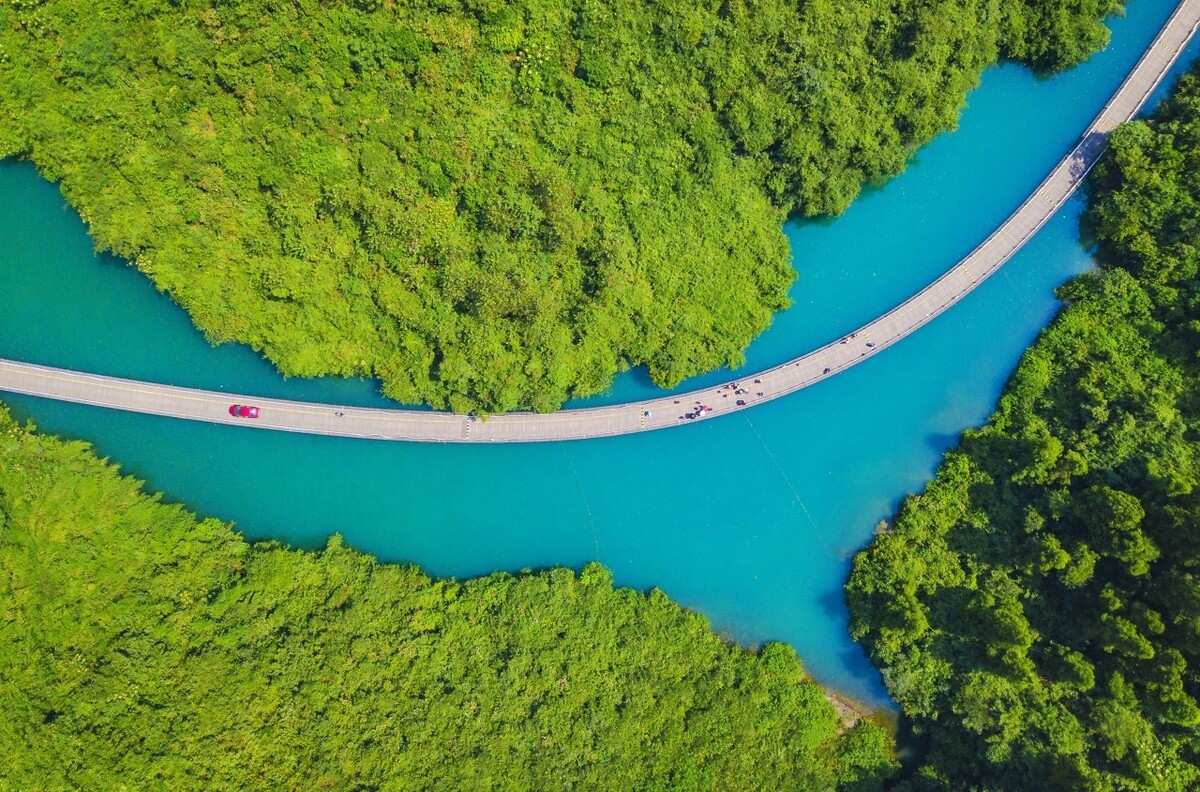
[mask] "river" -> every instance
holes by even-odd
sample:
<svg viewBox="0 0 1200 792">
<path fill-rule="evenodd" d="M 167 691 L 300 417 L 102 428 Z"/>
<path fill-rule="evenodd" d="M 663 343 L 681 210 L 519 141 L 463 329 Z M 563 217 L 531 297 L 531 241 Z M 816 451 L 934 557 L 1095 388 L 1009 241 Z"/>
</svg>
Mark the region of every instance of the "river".
<svg viewBox="0 0 1200 792">
<path fill-rule="evenodd" d="M 1080 200 L 1074 200 L 999 274 L 938 320 L 895 347 L 827 382 L 745 413 L 672 431 L 582 442 L 490 447 L 396 444 L 281 434 L 121 413 L 8 395 L 3 399 L 46 431 L 86 439 L 153 490 L 198 512 L 234 522 L 245 535 L 315 548 L 332 532 L 387 561 L 415 562 L 431 574 L 457 576 L 600 561 L 612 569 L 618 585 L 659 589 L 708 616 L 716 630 L 747 645 L 773 639 L 793 645 L 817 679 L 870 704 L 888 704 L 878 676 L 848 636 L 842 586 L 851 558 L 906 493 L 919 490 L 962 429 L 984 421 L 1016 360 L 1056 309 L 1052 288 L 1092 265 L 1079 239 Z M 919 152 L 904 175 L 866 193 L 839 219 L 786 225 L 799 271 L 791 308 L 749 349 L 746 371 L 759 370 L 829 341 L 908 297 L 973 247 L 1010 212 L 1073 143 L 1170 12 L 1170 0 L 1134 0 L 1127 18 L 1114 20 L 1110 48 L 1070 73 L 1043 80 L 1012 64 L 991 68 L 970 98 L 957 132 L 942 135 Z M 184 314 L 121 260 L 94 255 L 83 222 L 29 164 L 0 162 L 0 273 L 0 356 L 195 387 L 384 407 L 371 382 L 284 380 L 247 348 L 210 348 Z M 592 405 L 658 393 L 641 372 L 630 372 Z M 682 384 L 682 390 L 737 377 L 720 371 Z M 1176 71 L 1200 52 L 1195 42 Z"/>
</svg>

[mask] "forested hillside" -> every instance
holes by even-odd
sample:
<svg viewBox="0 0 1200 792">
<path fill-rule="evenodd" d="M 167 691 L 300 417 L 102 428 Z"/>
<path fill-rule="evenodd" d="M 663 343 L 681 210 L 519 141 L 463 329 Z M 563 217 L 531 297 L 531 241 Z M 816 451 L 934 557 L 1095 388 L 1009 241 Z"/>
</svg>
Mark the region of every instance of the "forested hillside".
<svg viewBox="0 0 1200 792">
<path fill-rule="evenodd" d="M 662 386 L 714 367 L 740 364 L 744 347 L 785 303 L 793 276 L 780 223 L 786 213 L 836 213 L 861 189 L 899 171 L 914 148 L 951 126 L 981 69 L 1002 54 L 1052 69 L 1077 61 L 1107 40 L 1100 18 L 1120 7 L 1116 0 L 700 0 L 479 0 L 319 2 L 315 0 L 13 0 L 0 6 L 0 155 L 29 157 L 83 215 L 99 247 L 127 257 L 184 307 L 213 342 L 238 340 L 261 350 L 287 374 L 378 376 L 388 396 L 462 410 L 554 409 L 568 397 L 602 391 L 621 368 L 643 364 Z"/>
<path fill-rule="evenodd" d="M 848 588 L 854 630 L 883 670 L 889 690 L 930 741 L 930 752 L 911 784 L 916 789 L 1192 790 L 1200 787 L 1200 356 L 1200 77 L 1188 75 L 1151 120 L 1122 126 L 1092 177 L 1089 219 L 1099 240 L 1102 268 L 1061 288 L 1067 306 L 1022 360 L 987 427 L 966 434 L 923 494 L 906 499 L 892 527 L 856 558 Z"/>
<path fill-rule="evenodd" d="M 721 642 L 701 615 L 684 611 L 661 594 L 613 589 L 610 574 L 601 566 L 457 582 L 430 580 L 415 568 L 381 564 L 334 541 L 320 554 L 246 542 L 217 520 L 198 521 L 179 506 L 161 504 L 77 442 L 65 442 L 20 428 L 0 413 L 0 789 L 156 790 L 355 789 L 876 789 L 894 765 L 886 732 L 866 721 L 841 734 L 837 714 L 788 647 L 770 644 L 759 655 Z"/>
</svg>

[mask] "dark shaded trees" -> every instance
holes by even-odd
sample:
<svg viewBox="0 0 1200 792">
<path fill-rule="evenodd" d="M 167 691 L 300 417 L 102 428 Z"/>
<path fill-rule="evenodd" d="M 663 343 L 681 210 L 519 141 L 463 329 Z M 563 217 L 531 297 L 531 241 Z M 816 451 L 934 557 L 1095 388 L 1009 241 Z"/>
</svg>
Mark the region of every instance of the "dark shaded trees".
<svg viewBox="0 0 1200 792">
<path fill-rule="evenodd" d="M 1200 358 L 1196 239 L 1200 182 L 1200 80 L 1194 72 L 1184 77 L 1152 119 L 1120 127 L 1091 179 L 1088 218 L 1099 240 L 1102 266 L 1059 290 L 1067 305 L 1023 358 L 988 425 L 966 433 L 924 493 L 905 500 L 891 531 L 856 558 L 848 589 L 855 632 L 882 668 L 892 694 L 931 741 L 930 753 L 910 784 L 914 788 L 1190 789 L 1200 782 L 1200 577 Z"/>
</svg>

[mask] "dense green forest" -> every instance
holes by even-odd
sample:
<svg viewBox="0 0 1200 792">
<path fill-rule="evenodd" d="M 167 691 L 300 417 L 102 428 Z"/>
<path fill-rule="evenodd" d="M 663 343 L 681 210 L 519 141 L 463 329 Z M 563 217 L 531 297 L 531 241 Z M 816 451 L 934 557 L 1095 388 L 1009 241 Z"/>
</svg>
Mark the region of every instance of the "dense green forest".
<svg viewBox="0 0 1200 792">
<path fill-rule="evenodd" d="M 599 392 L 627 365 L 645 365 L 655 382 L 668 386 L 701 371 L 742 362 L 744 347 L 785 304 L 793 275 L 781 226 L 785 213 L 838 213 L 866 183 L 895 175 L 915 148 L 949 127 L 983 67 L 1003 55 L 1051 69 L 1077 62 L 1108 39 L 1100 19 L 1121 7 L 1117 0 L 646 0 L 329 0 L 13 0 L 0 5 L 0 156 L 25 156 L 60 187 L 88 224 L 98 247 L 128 258 L 188 311 L 210 340 L 250 343 L 290 375 L 376 376 L 391 398 L 463 410 L 554 409 L 570 396 Z"/>
<path fill-rule="evenodd" d="M 461 582 L 429 579 L 415 568 L 377 563 L 334 540 L 319 554 L 245 542 L 229 526 L 146 496 L 135 481 L 94 457 L 87 445 L 39 435 L 0 415 L 0 789 L 171 790 L 333 789 L 876 789 L 894 767 L 887 732 L 866 720 L 844 731 L 836 711 L 787 646 L 769 645 L 756 654 L 722 642 L 700 615 L 684 611 L 661 593 L 614 589 L 608 571 L 598 565 L 515 576 L 502 574 Z"/>
<path fill-rule="evenodd" d="M 1200 75 L 1187 75 L 1152 119 L 1120 127 L 1092 177 L 1088 219 L 1099 241 L 1100 268 L 1060 289 L 1067 306 L 1023 358 L 987 427 L 967 433 L 923 493 L 905 500 L 892 526 L 856 558 L 848 587 L 853 629 L 883 670 L 888 689 L 929 742 L 928 756 L 909 782 L 914 789 L 1194 790 L 1200 787 L 1200 353 Z"/>
</svg>

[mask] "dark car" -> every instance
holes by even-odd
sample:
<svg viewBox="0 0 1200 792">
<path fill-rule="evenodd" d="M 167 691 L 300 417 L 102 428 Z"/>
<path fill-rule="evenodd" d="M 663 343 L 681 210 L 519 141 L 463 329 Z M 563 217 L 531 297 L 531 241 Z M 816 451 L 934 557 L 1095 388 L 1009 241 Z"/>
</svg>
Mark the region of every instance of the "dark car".
<svg viewBox="0 0 1200 792">
<path fill-rule="evenodd" d="M 233 404 L 229 408 L 229 412 L 231 416 L 245 418 L 259 418 L 259 407 L 253 406 Z"/>
</svg>

